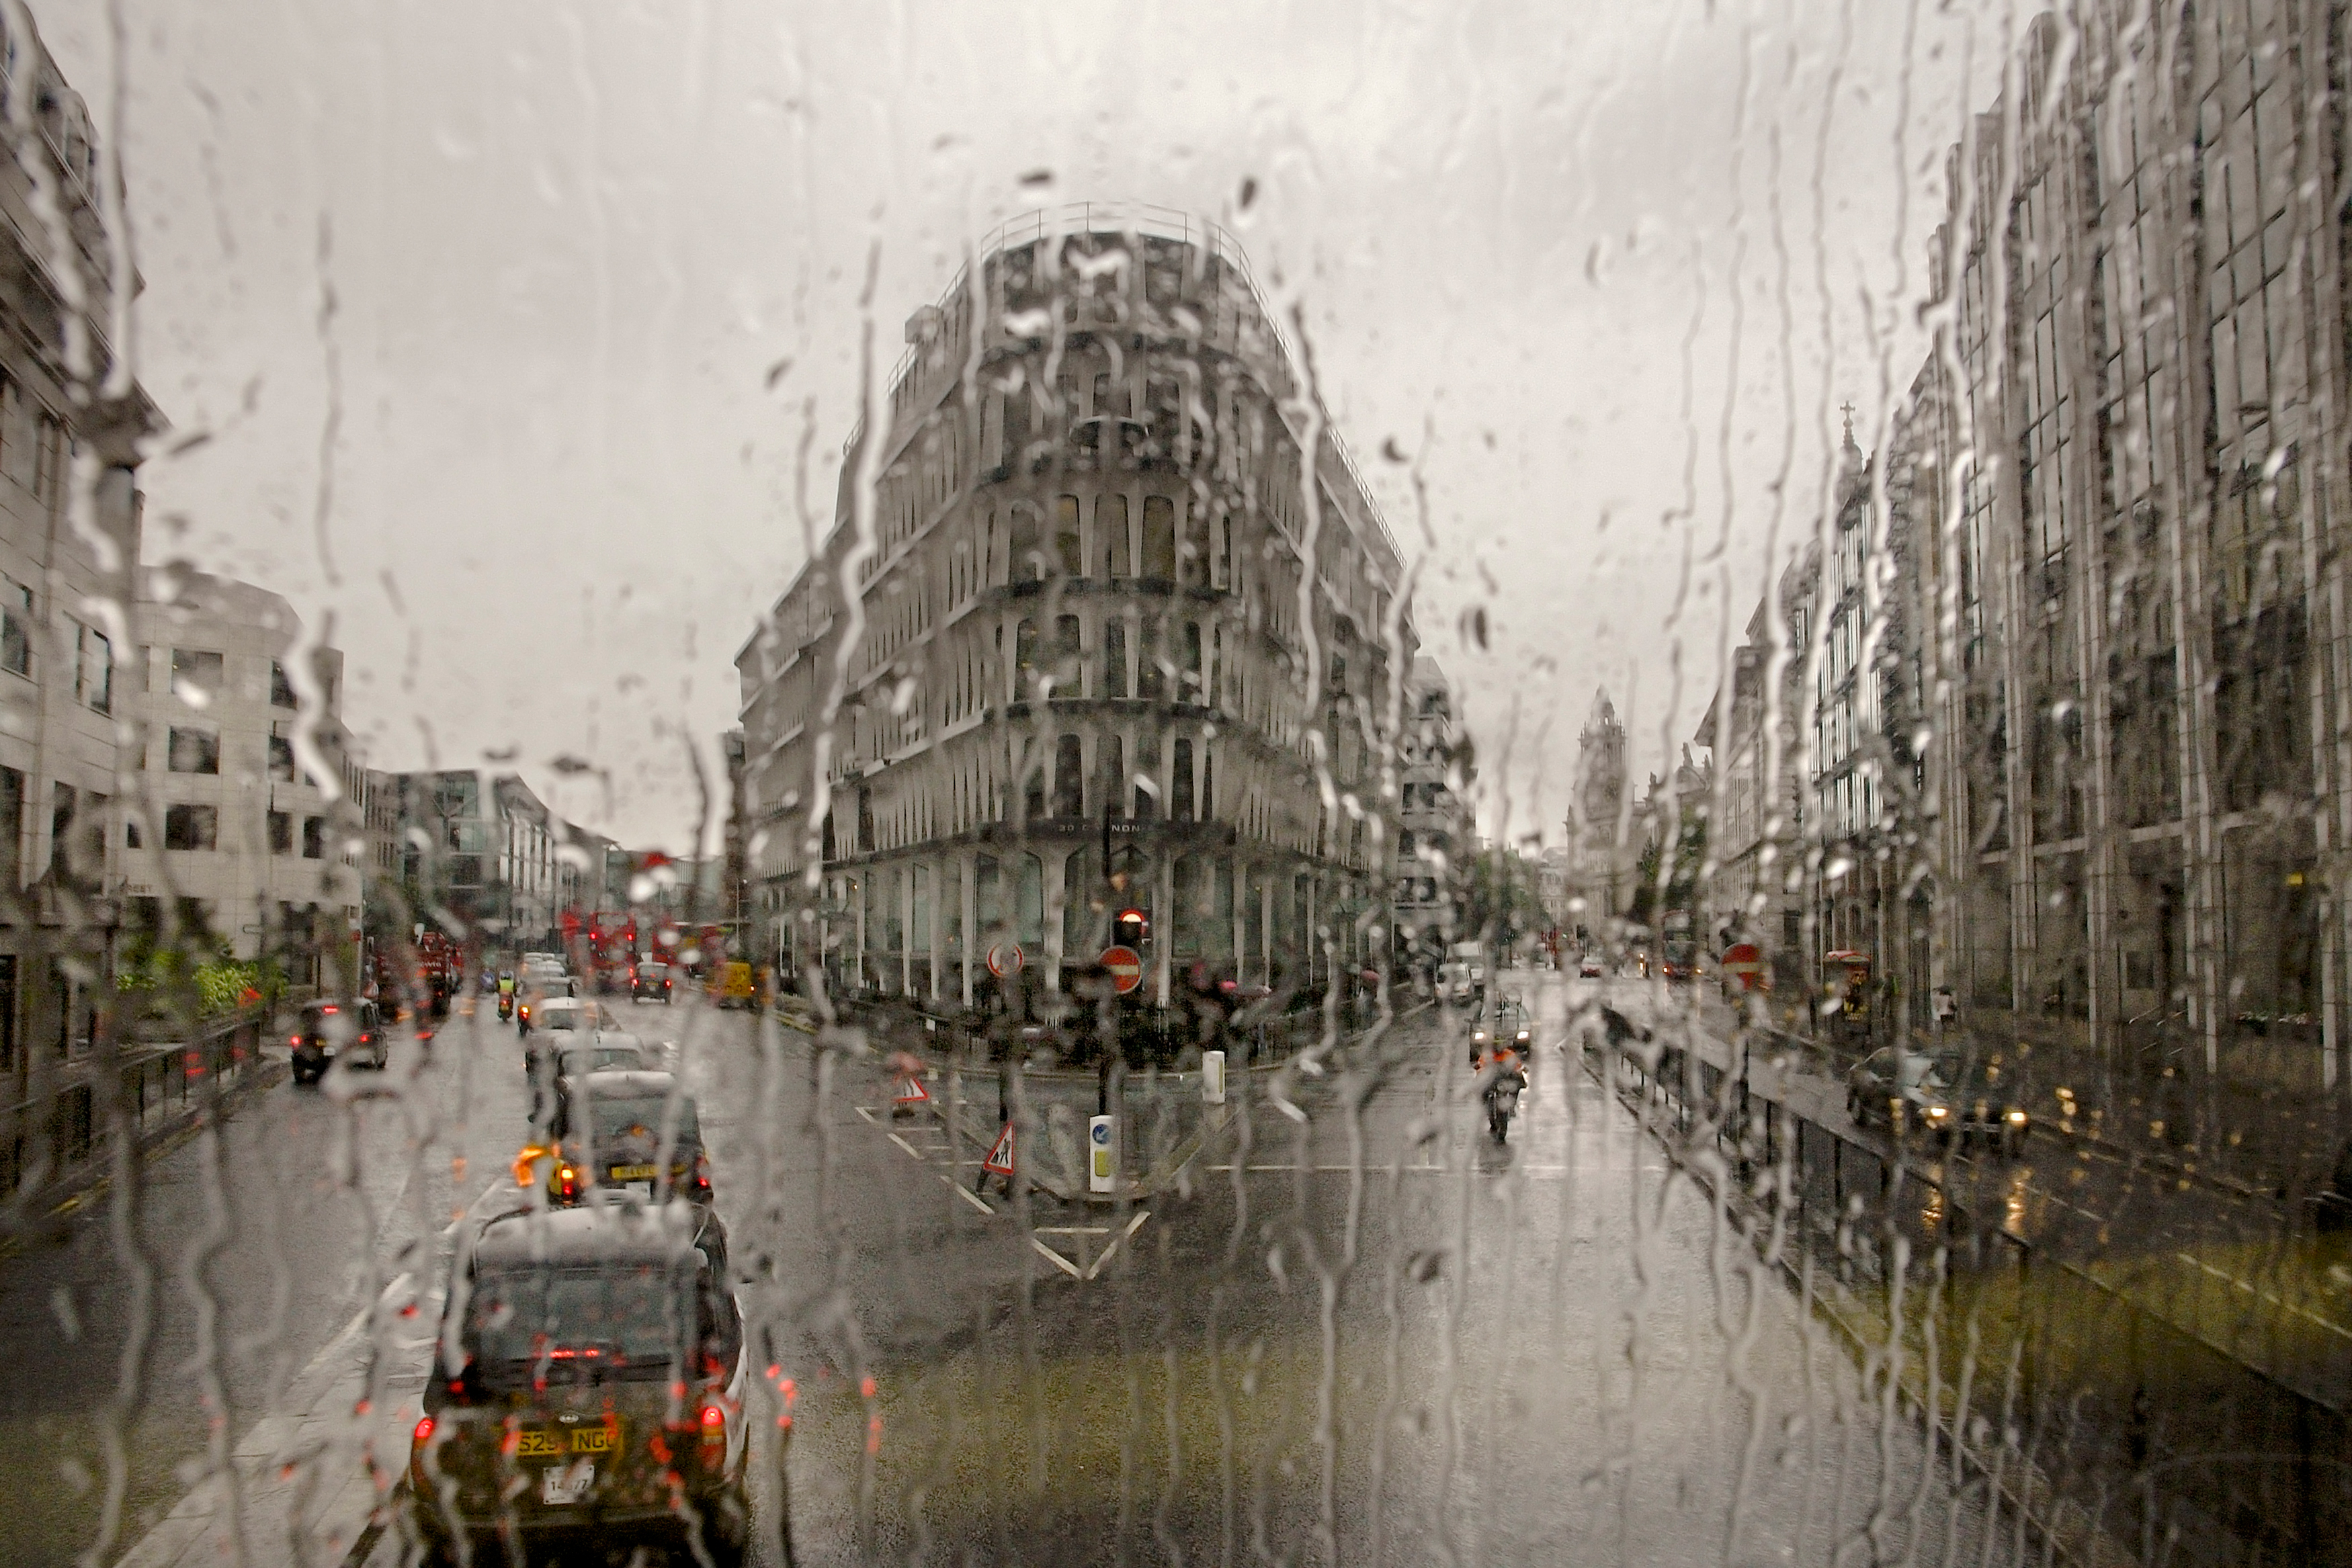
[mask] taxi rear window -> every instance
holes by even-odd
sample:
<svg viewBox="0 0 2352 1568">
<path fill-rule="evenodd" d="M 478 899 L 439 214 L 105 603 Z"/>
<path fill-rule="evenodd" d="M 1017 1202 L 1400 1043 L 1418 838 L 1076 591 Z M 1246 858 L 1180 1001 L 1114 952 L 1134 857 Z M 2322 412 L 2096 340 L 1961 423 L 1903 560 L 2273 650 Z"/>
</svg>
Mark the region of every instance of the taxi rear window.
<svg viewBox="0 0 2352 1568">
<path fill-rule="evenodd" d="M 667 1102 L 660 1096 L 593 1099 L 593 1133 L 600 1146 L 633 1135 L 659 1137 L 667 1108 Z M 676 1144 L 683 1149 L 698 1144 L 699 1136 L 696 1107 L 690 1100 L 682 1100 L 676 1108 Z M 635 1134 L 638 1128 L 645 1129 L 645 1134 Z"/>
<path fill-rule="evenodd" d="M 568 1370 L 584 1375 L 660 1375 L 675 1362 L 693 1324 L 689 1274 L 675 1264 L 613 1264 L 575 1267 L 532 1266 L 485 1269 L 475 1281 L 467 1313 L 467 1349 L 485 1375 L 530 1378 L 543 1365 L 551 1376 Z"/>
</svg>

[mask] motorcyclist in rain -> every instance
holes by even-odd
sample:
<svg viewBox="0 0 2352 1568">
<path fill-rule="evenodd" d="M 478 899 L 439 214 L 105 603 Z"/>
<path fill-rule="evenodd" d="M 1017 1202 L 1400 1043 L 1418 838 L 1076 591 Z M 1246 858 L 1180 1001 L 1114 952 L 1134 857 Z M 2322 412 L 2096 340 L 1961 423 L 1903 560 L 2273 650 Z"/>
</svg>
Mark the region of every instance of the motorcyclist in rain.
<svg viewBox="0 0 2352 1568">
<path fill-rule="evenodd" d="M 1471 1056 L 1492 1134 L 1498 1144 L 1507 1140 L 1508 1123 L 1520 1097 L 1528 1088 L 1528 1059 L 1532 1050 L 1532 1030 L 1526 1027 L 1511 1030 L 1484 1023 L 1473 1032 Z"/>
<path fill-rule="evenodd" d="M 515 1000 L 515 980 L 511 971 L 503 971 L 499 975 L 497 985 L 499 998 L 499 1018 L 502 1022 L 512 1018 Z"/>
</svg>

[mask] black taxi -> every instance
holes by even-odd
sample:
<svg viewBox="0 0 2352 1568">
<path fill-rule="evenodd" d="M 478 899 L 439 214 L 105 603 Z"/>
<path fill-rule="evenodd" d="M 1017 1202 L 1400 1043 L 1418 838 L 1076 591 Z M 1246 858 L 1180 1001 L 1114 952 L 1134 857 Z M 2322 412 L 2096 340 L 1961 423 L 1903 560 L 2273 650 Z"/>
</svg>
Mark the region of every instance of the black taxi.
<svg viewBox="0 0 2352 1568">
<path fill-rule="evenodd" d="M 583 1551 L 610 1557 L 645 1545 L 729 1568 L 743 1562 L 751 1534 L 744 1479 L 747 1442 L 742 1321 L 728 1277 L 723 1229 L 708 1208 L 675 1202 L 522 1210 L 490 1220 L 454 1266 L 433 1366 L 408 1460 L 408 1511 L 426 1563 L 488 1562 L 550 1562 Z"/>
<path fill-rule="evenodd" d="M 318 1082 L 336 1061 L 383 1069 L 388 1062 L 385 1036 L 377 1002 L 363 998 L 339 998 L 302 1003 L 290 1039 L 291 1078 L 297 1084 Z"/>
<path fill-rule="evenodd" d="M 611 1069 L 559 1078 L 546 1130 L 551 1156 L 546 1161 L 548 1197 L 559 1206 L 581 1203 L 596 1197 L 650 1200 L 676 1197 L 708 1205 L 711 1197 L 709 1159 L 701 1139 L 697 1103 L 666 1071 Z"/>
</svg>

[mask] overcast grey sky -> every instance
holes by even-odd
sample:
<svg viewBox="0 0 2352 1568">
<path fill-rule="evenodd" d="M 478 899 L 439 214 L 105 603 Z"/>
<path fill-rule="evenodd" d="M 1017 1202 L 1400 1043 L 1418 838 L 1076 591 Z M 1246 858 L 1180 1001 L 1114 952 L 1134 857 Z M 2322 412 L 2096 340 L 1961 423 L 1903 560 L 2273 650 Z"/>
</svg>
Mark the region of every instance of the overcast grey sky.
<svg viewBox="0 0 2352 1568">
<path fill-rule="evenodd" d="M 695 817 L 687 753 L 732 721 L 732 655 L 827 520 L 840 445 L 856 416 L 861 293 L 874 256 L 873 331 L 894 357 L 905 315 L 950 279 L 966 237 L 1044 200 L 1139 200 L 1209 214 L 1239 229 L 1261 280 L 1304 308 L 1326 397 L 1422 572 L 1421 635 L 1460 682 L 1490 768 L 1486 822 L 1558 827 L 1577 727 L 1604 682 L 1634 727 L 1636 766 L 1655 767 L 1706 705 L 1729 622 L 1745 622 L 1775 536 L 1782 551 L 1812 529 L 1836 404 L 1853 400 L 1865 442 L 1919 363 L 1916 300 L 1963 110 L 1989 105 L 2023 12 L 1954 0 L 1568 4 L 184 4 L 121 0 L 130 47 L 116 59 L 97 0 L 35 4 L 41 32 L 104 124 L 119 72 L 142 272 L 138 371 L 189 448 L 148 461 L 150 549 L 262 582 L 331 622 L 351 669 L 347 715 L 378 766 L 463 765 L 517 747 L 522 771 L 571 814 L 635 841 L 682 843 Z M 571 753 L 610 771 L 611 789 L 553 782 L 547 763 Z M 1423 500 L 1378 453 L 1391 437 L 1418 466 Z M 1464 646 L 1461 616 L 1486 608 L 1489 646 Z"/>
</svg>

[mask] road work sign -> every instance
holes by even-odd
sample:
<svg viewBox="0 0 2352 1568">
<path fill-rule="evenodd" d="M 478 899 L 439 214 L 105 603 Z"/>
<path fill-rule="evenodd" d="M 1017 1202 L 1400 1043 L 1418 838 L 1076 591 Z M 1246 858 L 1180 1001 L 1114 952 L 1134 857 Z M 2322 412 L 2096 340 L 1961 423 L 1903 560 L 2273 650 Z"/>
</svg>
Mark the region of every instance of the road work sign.
<svg viewBox="0 0 2352 1568">
<path fill-rule="evenodd" d="M 912 1073 L 905 1073 L 899 1077 L 893 1112 L 894 1115 L 912 1115 L 920 1107 L 929 1103 L 930 1097 L 919 1077 Z"/>
<path fill-rule="evenodd" d="M 984 1160 L 982 1169 L 984 1175 L 1000 1175 L 1009 1177 L 1013 1174 L 1014 1128 L 1009 1121 L 1004 1125 L 998 1139 Z"/>
</svg>

